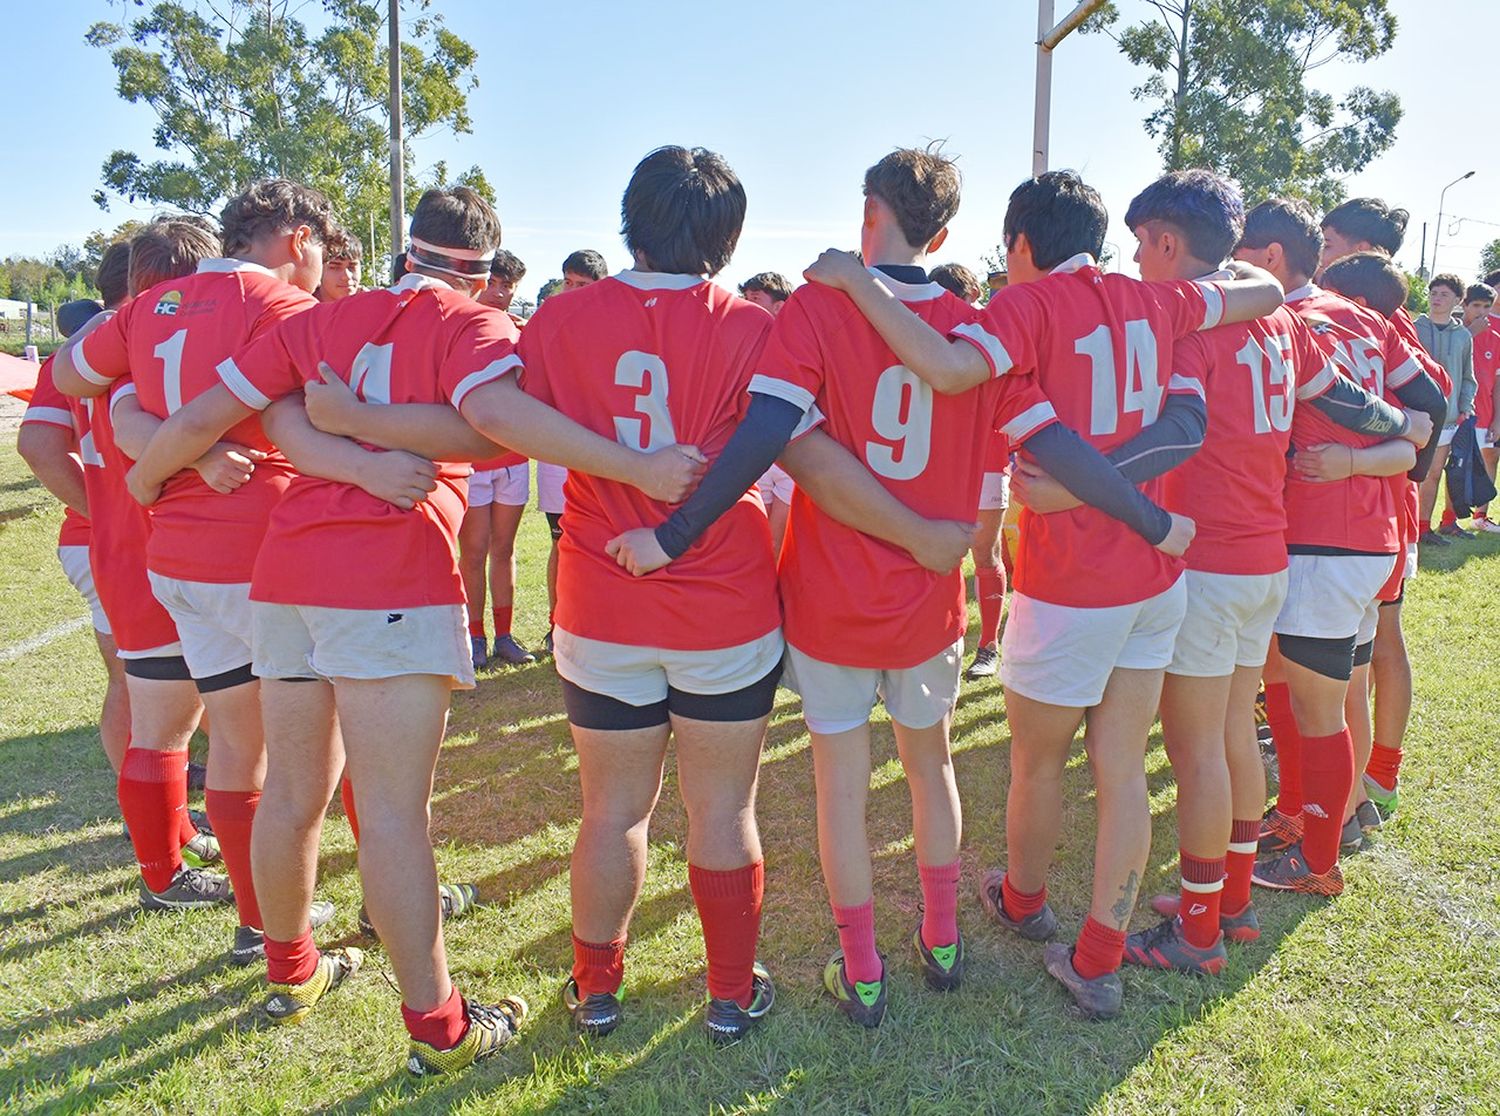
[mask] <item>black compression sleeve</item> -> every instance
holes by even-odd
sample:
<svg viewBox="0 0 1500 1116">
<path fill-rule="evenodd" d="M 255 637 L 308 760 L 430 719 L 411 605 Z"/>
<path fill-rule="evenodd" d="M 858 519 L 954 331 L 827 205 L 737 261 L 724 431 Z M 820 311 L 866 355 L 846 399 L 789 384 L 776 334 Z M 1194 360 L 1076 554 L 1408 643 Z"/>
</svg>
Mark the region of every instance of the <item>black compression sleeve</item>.
<svg viewBox="0 0 1500 1116">
<path fill-rule="evenodd" d="M 1427 372 L 1423 371 L 1399 389 L 1393 389 L 1394 394 L 1404 407 L 1429 414 L 1433 421 L 1433 433 L 1427 445 L 1419 449 L 1414 467 L 1408 474 L 1408 478 L 1419 482 L 1426 478 L 1436 454 L 1439 440 L 1447 415 L 1447 399 L 1441 387 Z"/>
<path fill-rule="evenodd" d="M 776 459 L 788 443 L 804 412 L 794 404 L 778 397 L 757 393 L 752 398 L 746 414 L 723 451 L 708 471 L 696 491 L 654 532 L 665 553 L 674 559 L 686 551 L 702 533 L 740 499 Z"/>
<path fill-rule="evenodd" d="M 1207 409 L 1204 400 L 1196 394 L 1169 395 L 1155 422 L 1105 456 L 1132 484 L 1140 484 L 1160 476 L 1188 459 L 1202 446 L 1207 427 Z"/>
<path fill-rule="evenodd" d="M 1405 433 L 1410 425 L 1404 413 L 1368 392 L 1346 376 L 1335 374 L 1333 388 L 1308 403 L 1343 428 L 1360 433 L 1385 438 L 1398 437 Z"/>
<path fill-rule="evenodd" d="M 1024 442 L 1023 449 L 1044 469 L 1078 499 L 1126 525 L 1154 546 L 1170 532 L 1171 522 L 1169 514 L 1146 497 L 1100 453 L 1069 428 L 1054 422 Z"/>
</svg>

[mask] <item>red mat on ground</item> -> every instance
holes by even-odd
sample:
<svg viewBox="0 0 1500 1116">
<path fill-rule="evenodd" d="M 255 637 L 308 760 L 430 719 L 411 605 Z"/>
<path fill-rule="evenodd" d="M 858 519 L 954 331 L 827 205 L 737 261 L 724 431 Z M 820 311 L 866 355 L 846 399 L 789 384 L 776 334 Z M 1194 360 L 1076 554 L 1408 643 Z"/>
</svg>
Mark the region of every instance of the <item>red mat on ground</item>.
<svg viewBox="0 0 1500 1116">
<path fill-rule="evenodd" d="M 39 365 L 25 359 L 0 352 L 0 391 L 17 397 L 25 401 L 29 401 L 36 384 Z"/>
</svg>

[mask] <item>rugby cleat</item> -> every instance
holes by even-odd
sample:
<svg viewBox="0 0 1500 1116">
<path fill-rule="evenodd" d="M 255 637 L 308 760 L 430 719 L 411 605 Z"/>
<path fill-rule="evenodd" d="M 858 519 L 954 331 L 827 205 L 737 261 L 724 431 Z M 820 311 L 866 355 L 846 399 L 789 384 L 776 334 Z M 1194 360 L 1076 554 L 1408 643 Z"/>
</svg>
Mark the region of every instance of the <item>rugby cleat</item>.
<svg viewBox="0 0 1500 1116">
<path fill-rule="evenodd" d="M 1382 814 L 1373 801 L 1367 798 L 1359 803 L 1356 809 L 1355 817 L 1364 832 L 1379 830 L 1383 825 L 1384 821 Z"/>
<path fill-rule="evenodd" d="M 511 666 L 524 665 L 536 662 L 536 656 L 516 641 L 513 635 L 508 633 L 495 639 L 489 658 Z"/>
<path fill-rule="evenodd" d="M 160 892 L 152 891 L 141 881 L 139 902 L 142 909 L 149 911 L 163 911 L 197 909 L 233 902 L 233 895 L 229 878 L 190 867 L 182 867 L 176 874 L 167 888 Z"/>
<path fill-rule="evenodd" d="M 259 929 L 243 925 L 236 928 L 230 959 L 236 966 L 247 966 L 257 961 L 265 961 L 264 933 Z M 335 913 L 335 907 L 330 901 L 314 900 L 310 908 L 310 928 L 316 930 L 329 922 Z"/>
<path fill-rule="evenodd" d="M 263 1005 L 264 1012 L 273 1023 L 280 1024 L 301 1022 L 324 996 L 357 972 L 363 961 L 363 951 L 353 947 L 325 951 L 320 954 L 315 971 L 309 979 L 296 985 L 268 981 L 269 994 Z"/>
<path fill-rule="evenodd" d="M 838 1009 L 855 1022 L 867 1028 L 877 1028 L 883 1019 L 887 1005 L 887 974 L 882 956 L 882 972 L 878 982 L 851 981 L 846 973 L 842 949 L 833 954 L 825 966 L 824 975 L 825 990 L 836 999 Z"/>
<path fill-rule="evenodd" d="M 180 854 L 182 860 L 188 867 L 202 869 L 219 864 L 222 859 L 220 847 L 215 836 L 200 831 L 182 847 Z"/>
<path fill-rule="evenodd" d="M 1340 848 L 1346 852 L 1357 850 L 1362 847 L 1364 840 L 1364 831 L 1356 811 L 1347 819 L 1342 828 L 1340 838 Z"/>
<path fill-rule="evenodd" d="M 927 986 L 935 991 L 946 992 L 958 989 L 962 982 L 965 958 L 962 936 L 953 944 L 928 948 L 922 939 L 920 922 L 914 931 L 913 944 Z"/>
<path fill-rule="evenodd" d="M 1124 961 L 1137 966 L 1186 972 L 1204 975 L 1214 975 L 1221 971 L 1227 962 L 1223 932 L 1210 948 L 1195 947 L 1183 937 L 1181 920 L 1174 916 L 1163 921 L 1155 927 L 1128 935 L 1124 947 Z"/>
<path fill-rule="evenodd" d="M 1026 940 L 1038 942 L 1048 940 L 1058 932 L 1058 921 L 1050 905 L 1045 903 L 1040 910 L 1020 920 L 1011 919 L 1004 909 L 1002 898 L 1002 889 L 1005 873 L 1001 870 L 993 870 L 985 875 L 982 881 L 979 897 L 982 905 L 994 921 L 1016 933 Z"/>
<path fill-rule="evenodd" d="M 484 668 L 489 663 L 489 657 L 486 640 L 483 636 L 471 636 L 471 658 L 473 668 L 477 670 Z"/>
<path fill-rule="evenodd" d="M 1243 910 L 1236 914 L 1226 914 L 1221 907 L 1220 927 L 1226 941 L 1247 942 L 1257 940 L 1261 933 L 1253 903 L 1247 903 Z M 1166 918 L 1175 918 L 1179 915 L 1181 896 L 1175 893 L 1154 896 L 1150 904 L 1155 911 Z"/>
<path fill-rule="evenodd" d="M 1066 988 L 1085 1017 L 1094 1020 L 1108 1019 L 1118 1015 L 1122 1009 L 1123 985 L 1117 972 L 1110 972 L 1093 979 L 1085 979 L 1075 969 L 1073 963 L 1074 947 L 1063 943 L 1051 943 L 1044 950 L 1043 959 L 1046 970 Z"/>
<path fill-rule="evenodd" d="M 594 993 L 582 998 L 575 979 L 570 976 L 562 987 L 561 997 L 575 1031 L 595 1037 L 602 1037 L 611 1033 L 622 1022 L 623 1014 L 621 1003 L 622 990 L 612 993 Z"/>
<path fill-rule="evenodd" d="M 1341 894 L 1344 886 L 1341 870 L 1337 862 L 1324 874 L 1313 873 L 1307 865 L 1302 853 L 1301 845 L 1297 843 L 1274 859 L 1258 863 L 1252 872 L 1252 882 L 1268 889 L 1287 891 L 1332 898 Z"/>
<path fill-rule="evenodd" d="M 1375 804 L 1383 818 L 1387 818 L 1397 811 L 1399 804 L 1399 779 L 1395 786 L 1388 790 L 1369 774 L 1362 774 L 1363 788 L 1369 800 Z"/>
<path fill-rule="evenodd" d="M 505 997 L 492 1006 L 463 1001 L 469 1025 L 462 1039 L 452 1048 L 438 1049 L 416 1039 L 410 1041 L 406 1068 L 413 1076 L 430 1076 L 455 1072 L 493 1055 L 512 1040 L 529 1011 L 526 1001 L 518 997 Z"/>
<path fill-rule="evenodd" d="M 976 650 L 974 658 L 970 665 L 965 672 L 965 679 L 971 681 L 992 677 L 998 673 L 999 653 L 996 647 L 981 647 Z"/>
<path fill-rule="evenodd" d="M 743 1039 L 765 1016 L 774 1004 L 775 988 L 768 970 L 757 961 L 752 970 L 752 1001 L 749 1007 L 742 1007 L 736 1000 L 728 999 L 710 998 L 705 1014 L 705 1029 L 715 1044 L 726 1045 Z"/>
<path fill-rule="evenodd" d="M 439 883 L 440 918 L 443 923 L 463 916 L 479 905 L 477 887 L 472 884 L 457 884 Z M 362 932 L 371 937 L 378 937 L 372 922 L 369 920 L 366 908 L 362 905 L 358 913 L 357 922 Z"/>
<path fill-rule="evenodd" d="M 1258 842 L 1257 855 L 1262 856 L 1278 854 L 1301 840 L 1303 829 L 1303 822 L 1300 815 L 1290 816 L 1282 813 L 1274 807 L 1269 807 L 1263 815 Z"/>
</svg>

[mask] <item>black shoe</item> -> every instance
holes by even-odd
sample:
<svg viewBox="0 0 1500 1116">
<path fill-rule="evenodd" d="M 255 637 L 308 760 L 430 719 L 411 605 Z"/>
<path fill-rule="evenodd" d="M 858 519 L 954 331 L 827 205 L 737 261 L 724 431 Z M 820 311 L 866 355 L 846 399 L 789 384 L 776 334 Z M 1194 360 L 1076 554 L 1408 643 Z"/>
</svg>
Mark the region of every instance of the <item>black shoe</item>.
<svg viewBox="0 0 1500 1116">
<path fill-rule="evenodd" d="M 1097 1020 L 1113 1018 L 1121 1012 L 1123 998 L 1123 985 L 1117 972 L 1106 973 L 1094 979 L 1085 979 L 1076 970 L 1073 963 L 1074 947 L 1061 943 L 1052 943 L 1044 950 L 1044 963 L 1046 970 L 1068 990 L 1083 1015 L 1087 1018 Z"/>
<path fill-rule="evenodd" d="M 140 906 L 146 911 L 161 911 L 197 909 L 233 902 L 233 894 L 228 878 L 193 868 L 185 867 L 178 871 L 168 887 L 160 892 L 152 892 L 144 882 L 140 883 Z"/>
<path fill-rule="evenodd" d="M 1420 545 L 1427 546 L 1447 547 L 1452 545 L 1452 540 L 1429 529 L 1422 532 L 1418 541 Z"/>
<path fill-rule="evenodd" d="M 536 662 L 536 656 L 517 642 L 512 634 L 508 633 L 497 638 L 494 642 L 490 657 L 508 665 L 526 665 Z"/>
<path fill-rule="evenodd" d="M 204 790 L 206 783 L 206 766 L 198 763 L 188 762 L 187 767 L 187 785 L 189 790 Z"/>
<path fill-rule="evenodd" d="M 752 990 L 752 1003 L 747 1009 L 734 1000 L 710 998 L 705 1014 L 705 1027 L 712 1040 L 719 1045 L 726 1045 L 743 1039 L 771 1009 L 775 998 L 775 988 L 768 971 L 757 961 L 753 967 Z"/>
<path fill-rule="evenodd" d="M 881 976 L 877 982 L 857 982 L 850 979 L 846 971 L 843 950 L 834 953 L 825 966 L 824 975 L 825 990 L 835 999 L 838 1009 L 855 1022 L 867 1028 L 877 1028 L 882 1021 L 887 1008 L 888 976 L 883 956 Z"/>
<path fill-rule="evenodd" d="M 974 658 L 965 673 L 965 679 L 971 681 L 992 677 L 998 673 L 999 653 L 996 647 L 981 647 L 976 650 Z"/>
<path fill-rule="evenodd" d="M 440 904 L 440 920 L 446 922 L 463 916 L 479 905 L 477 887 L 473 884 L 452 884 L 440 882 L 438 887 Z M 362 905 L 357 916 L 357 922 L 362 932 L 371 937 L 379 938 L 368 916 L 366 908 Z"/>
<path fill-rule="evenodd" d="M 247 926 L 238 926 L 236 930 L 230 957 L 231 963 L 242 967 L 265 959 L 264 935 L 261 930 Z M 335 913 L 335 907 L 330 901 L 314 900 L 310 909 L 310 927 L 315 930 L 328 923 Z"/>
<path fill-rule="evenodd" d="M 607 993 L 593 993 L 583 999 L 579 999 L 579 990 L 575 980 L 570 976 L 563 986 L 561 994 L 563 1003 L 570 1015 L 573 1028 L 578 1032 L 596 1037 L 603 1037 L 612 1032 L 622 1021 L 623 1014 L 619 995 Z"/>
<path fill-rule="evenodd" d="M 554 634 L 552 629 L 549 629 L 542 642 L 540 651 L 543 656 L 554 656 Z"/>
<path fill-rule="evenodd" d="M 189 808 L 188 812 L 189 818 L 199 833 L 211 836 L 215 835 L 212 826 L 205 811 L 201 811 Z"/>
<path fill-rule="evenodd" d="M 919 961 L 926 984 L 934 991 L 946 992 L 958 989 L 962 981 L 965 957 L 962 936 L 953 944 L 931 948 L 927 947 L 921 936 L 921 926 L 920 921 L 913 934 L 913 945 Z"/>
<path fill-rule="evenodd" d="M 471 636 L 471 655 L 472 665 L 475 670 L 483 669 L 488 663 L 489 659 L 486 642 L 483 636 Z"/>
<path fill-rule="evenodd" d="M 980 898 L 983 907 L 997 923 L 1013 931 L 1026 940 L 1040 942 L 1052 938 L 1058 931 L 1058 921 L 1050 905 L 1045 903 L 1040 910 L 1018 921 L 1011 918 L 1005 910 L 1002 899 L 1004 871 L 995 870 L 988 873 L 983 879 L 980 891 Z"/>
</svg>

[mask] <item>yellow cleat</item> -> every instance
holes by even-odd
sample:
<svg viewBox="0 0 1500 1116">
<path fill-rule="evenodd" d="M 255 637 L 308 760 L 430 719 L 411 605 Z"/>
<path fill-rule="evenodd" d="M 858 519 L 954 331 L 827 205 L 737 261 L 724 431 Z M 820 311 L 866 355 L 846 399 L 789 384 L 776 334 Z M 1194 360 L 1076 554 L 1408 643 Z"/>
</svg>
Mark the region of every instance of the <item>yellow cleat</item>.
<svg viewBox="0 0 1500 1116">
<path fill-rule="evenodd" d="M 482 1005 L 464 1001 L 469 1027 L 463 1039 L 453 1047 L 441 1050 L 415 1039 L 410 1042 L 407 1069 L 413 1076 L 428 1076 L 455 1072 L 492 1055 L 509 1042 L 528 1013 L 527 1003 L 519 997 L 505 997 L 496 1005 Z"/>
<path fill-rule="evenodd" d="M 300 1022 L 326 994 L 357 972 L 363 960 L 363 951 L 350 947 L 322 952 L 313 975 L 307 980 L 298 984 L 268 982 L 270 993 L 264 1004 L 264 1012 L 272 1022 L 279 1024 Z"/>
</svg>

